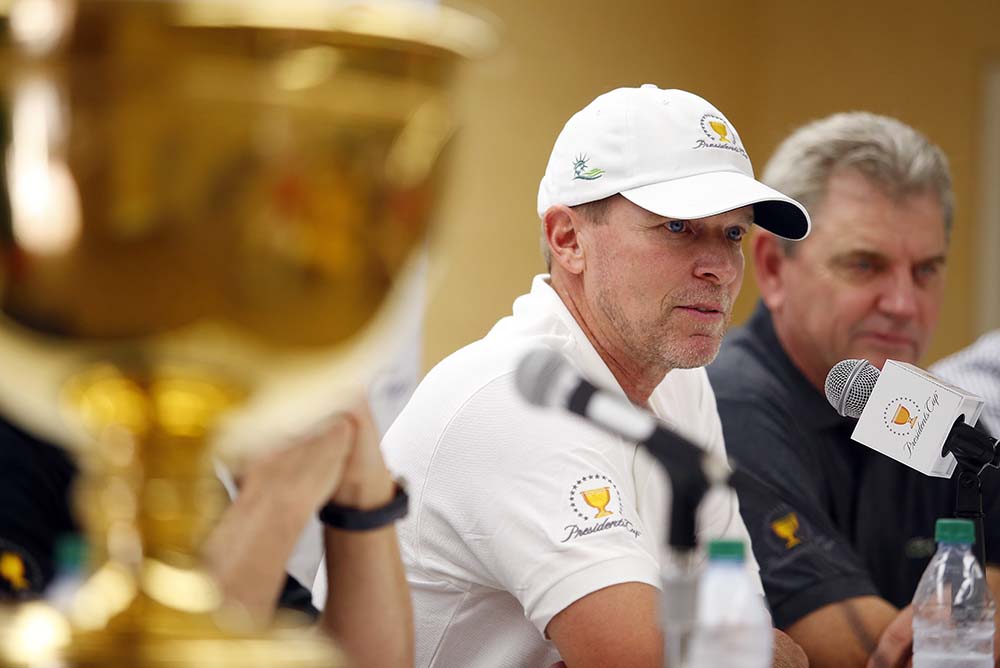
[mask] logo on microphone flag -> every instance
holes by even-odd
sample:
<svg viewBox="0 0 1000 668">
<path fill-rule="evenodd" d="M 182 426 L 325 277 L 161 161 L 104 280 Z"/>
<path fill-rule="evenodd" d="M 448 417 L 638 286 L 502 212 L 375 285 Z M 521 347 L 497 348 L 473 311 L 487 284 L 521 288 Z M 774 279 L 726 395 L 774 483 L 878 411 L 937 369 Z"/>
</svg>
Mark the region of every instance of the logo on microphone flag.
<svg viewBox="0 0 1000 668">
<path fill-rule="evenodd" d="M 912 434 L 915 424 L 922 415 L 921 410 L 913 400 L 905 397 L 898 397 L 886 405 L 883 414 L 883 421 L 887 429 L 894 434 L 901 436 L 906 436 Z"/>
</svg>

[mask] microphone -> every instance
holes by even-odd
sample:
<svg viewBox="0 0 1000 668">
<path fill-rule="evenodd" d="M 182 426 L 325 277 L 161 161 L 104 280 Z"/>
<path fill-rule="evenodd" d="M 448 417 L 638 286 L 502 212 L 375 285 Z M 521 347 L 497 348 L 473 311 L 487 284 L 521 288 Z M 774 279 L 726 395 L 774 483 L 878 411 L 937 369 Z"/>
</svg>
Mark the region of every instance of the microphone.
<svg viewBox="0 0 1000 668">
<path fill-rule="evenodd" d="M 672 496 L 669 543 L 675 549 L 687 551 L 696 547 L 695 510 L 710 485 L 728 482 L 732 474 L 726 460 L 708 452 L 661 424 L 652 414 L 637 407 L 626 398 L 597 388 L 578 373 L 559 352 L 548 349 L 539 349 L 530 352 L 522 359 L 516 371 L 515 381 L 519 391 L 528 402 L 540 407 L 567 409 L 611 433 L 644 446 L 663 467 L 671 478 Z"/>
<path fill-rule="evenodd" d="M 859 419 L 880 376 L 880 370 L 865 359 L 847 359 L 837 363 L 829 372 L 824 387 L 826 397 L 840 416 Z"/>
<path fill-rule="evenodd" d="M 997 447 L 999 441 L 974 425 L 983 409 L 982 399 L 910 364 L 887 360 L 882 372 L 866 360 L 848 359 L 837 363 L 828 374 L 824 388 L 827 399 L 841 416 L 859 419 L 851 439 L 853 439 L 927 475 L 950 478 L 957 461 L 978 475 L 988 466 L 1000 469 L 1000 452 Z"/>
</svg>

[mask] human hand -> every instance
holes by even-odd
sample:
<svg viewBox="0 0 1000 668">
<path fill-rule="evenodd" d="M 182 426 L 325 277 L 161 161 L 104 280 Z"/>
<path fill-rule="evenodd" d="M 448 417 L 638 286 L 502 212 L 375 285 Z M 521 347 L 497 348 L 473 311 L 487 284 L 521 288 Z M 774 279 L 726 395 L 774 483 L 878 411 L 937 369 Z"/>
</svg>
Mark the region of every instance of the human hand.
<svg viewBox="0 0 1000 668">
<path fill-rule="evenodd" d="M 378 432 L 366 401 L 360 401 L 345 415 L 354 425 L 355 435 L 351 450 L 346 460 L 343 474 L 339 484 L 329 500 L 338 505 L 367 510 L 379 508 L 390 502 L 395 494 L 395 482 L 385 465 L 380 449 Z"/>
<path fill-rule="evenodd" d="M 869 658 L 865 668 L 893 668 L 912 665 L 912 649 L 913 633 L 912 629 L 913 613 L 913 606 L 907 606 L 893 619 L 883 632 L 874 651 Z"/>
<path fill-rule="evenodd" d="M 773 629 L 773 660 L 772 664 L 773 668 L 808 668 L 809 664 L 809 659 L 803 650 L 793 639 L 783 632 L 777 629 Z"/>
<path fill-rule="evenodd" d="M 340 414 L 332 418 L 308 436 L 286 447 L 269 452 L 250 461 L 245 465 L 239 477 L 240 496 L 266 498 L 270 503 L 283 504 L 301 509 L 308 515 L 326 503 L 342 481 L 348 459 L 352 451 L 358 429 L 356 421 L 348 414 Z"/>
</svg>

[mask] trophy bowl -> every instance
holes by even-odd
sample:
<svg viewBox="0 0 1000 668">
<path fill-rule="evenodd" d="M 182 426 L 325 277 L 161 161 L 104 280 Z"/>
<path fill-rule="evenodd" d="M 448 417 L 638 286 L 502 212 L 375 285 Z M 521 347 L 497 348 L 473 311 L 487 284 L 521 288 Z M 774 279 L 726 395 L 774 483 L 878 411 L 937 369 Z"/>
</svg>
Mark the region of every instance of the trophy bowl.
<svg viewBox="0 0 1000 668">
<path fill-rule="evenodd" d="M 458 11 L 422 2 L 314 0 L 15 0 L 0 4 L 0 367 L 0 411 L 16 425 L 75 452 L 86 475 L 78 490 L 78 511 L 88 534 L 95 572 L 82 589 L 65 660 L 79 666 L 335 665 L 327 644 L 299 639 L 294 652 L 275 635 L 226 644 L 239 633 L 220 628 L 218 591 L 198 567 L 197 548 L 221 508 L 211 469 L 212 455 L 237 458 L 281 445 L 314 427 L 353 399 L 381 361 L 403 311 L 412 257 L 426 239 L 447 145 L 455 129 L 446 93 L 456 62 L 490 46 L 493 34 L 488 24 Z M 0 647 L 0 665 L 31 665 L 12 650 L 25 636 L 14 623 Z"/>
</svg>

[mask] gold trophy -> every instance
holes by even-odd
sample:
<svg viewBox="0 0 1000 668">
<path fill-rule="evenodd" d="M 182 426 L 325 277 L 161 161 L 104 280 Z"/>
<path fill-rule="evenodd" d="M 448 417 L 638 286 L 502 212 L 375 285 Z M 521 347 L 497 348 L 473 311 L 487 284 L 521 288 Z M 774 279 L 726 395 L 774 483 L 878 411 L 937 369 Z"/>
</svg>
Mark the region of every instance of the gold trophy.
<svg viewBox="0 0 1000 668">
<path fill-rule="evenodd" d="M 614 514 L 606 509 L 611 500 L 610 488 L 606 487 L 602 487 L 583 491 L 581 493 L 586 503 L 598 512 L 593 519 L 597 519 L 609 516 Z"/>
<path fill-rule="evenodd" d="M 334 414 L 372 372 L 399 317 L 411 256 L 423 243 L 440 178 L 442 153 L 454 129 L 446 97 L 451 72 L 461 57 L 487 48 L 494 35 L 487 23 L 455 10 L 419 2 L 312 0 L 11 0 L 0 4 L 0 140 L 0 411 L 28 431 L 76 451 L 86 475 L 78 490 L 78 513 L 86 527 L 94 571 L 77 595 L 68 619 L 39 603 L 0 613 L 0 667 L 85 666 L 94 668 L 340 666 L 337 650 L 314 633 L 287 629 L 254 635 L 222 609 L 218 587 L 198 566 L 197 548 L 222 508 L 210 457 L 238 457 L 284 444 Z"/>
</svg>

